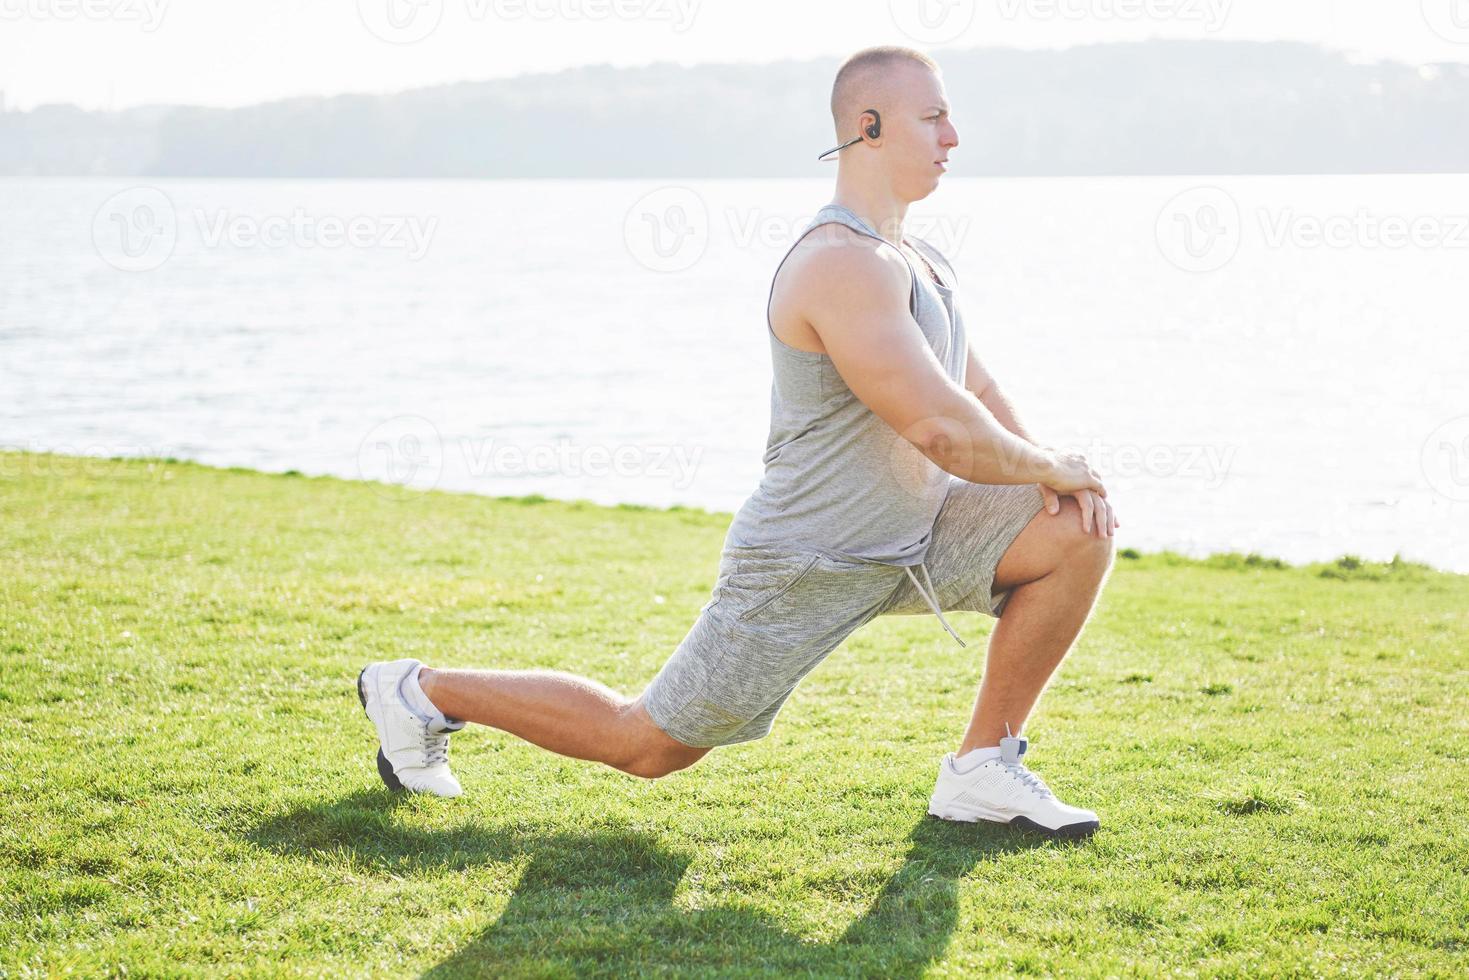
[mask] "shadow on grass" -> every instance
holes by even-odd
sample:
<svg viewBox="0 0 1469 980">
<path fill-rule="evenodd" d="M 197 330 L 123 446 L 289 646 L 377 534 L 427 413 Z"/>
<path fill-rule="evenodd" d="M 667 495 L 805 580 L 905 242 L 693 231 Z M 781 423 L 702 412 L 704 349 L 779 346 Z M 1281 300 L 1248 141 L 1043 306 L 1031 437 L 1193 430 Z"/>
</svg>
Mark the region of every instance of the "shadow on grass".
<svg viewBox="0 0 1469 980">
<path fill-rule="evenodd" d="M 995 825 L 950 824 L 924 815 L 913 827 L 904 863 L 840 939 L 827 945 L 802 941 L 765 913 L 733 904 L 690 911 L 674 905 L 674 893 L 690 862 L 689 855 L 665 848 L 655 834 L 606 830 L 577 833 L 474 827 L 426 830 L 405 826 L 393 817 L 404 798 L 367 790 L 332 803 L 299 809 L 258 825 L 248 836 L 253 843 L 284 856 L 315 858 L 344 853 L 376 872 L 396 875 L 455 870 L 531 858 L 508 905 L 495 924 L 424 974 L 430 977 L 484 976 L 727 970 L 916 977 L 943 954 L 958 920 L 957 881 L 985 860 L 1038 846 L 1072 846 Z"/>
</svg>

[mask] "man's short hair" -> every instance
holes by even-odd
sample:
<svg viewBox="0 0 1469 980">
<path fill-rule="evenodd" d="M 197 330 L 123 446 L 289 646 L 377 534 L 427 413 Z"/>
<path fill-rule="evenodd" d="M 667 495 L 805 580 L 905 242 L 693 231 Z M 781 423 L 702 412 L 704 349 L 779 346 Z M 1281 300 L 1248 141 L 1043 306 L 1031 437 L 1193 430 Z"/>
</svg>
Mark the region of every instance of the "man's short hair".
<svg viewBox="0 0 1469 980">
<path fill-rule="evenodd" d="M 845 123 L 840 117 L 843 109 L 850 100 L 849 90 L 855 88 L 857 81 L 870 71 L 879 70 L 901 62 L 910 62 L 920 64 L 937 73 L 940 67 L 931 57 L 916 49 L 893 45 L 868 47 L 848 57 L 838 70 L 833 86 L 831 97 L 831 111 L 835 125 L 839 128 Z"/>
</svg>

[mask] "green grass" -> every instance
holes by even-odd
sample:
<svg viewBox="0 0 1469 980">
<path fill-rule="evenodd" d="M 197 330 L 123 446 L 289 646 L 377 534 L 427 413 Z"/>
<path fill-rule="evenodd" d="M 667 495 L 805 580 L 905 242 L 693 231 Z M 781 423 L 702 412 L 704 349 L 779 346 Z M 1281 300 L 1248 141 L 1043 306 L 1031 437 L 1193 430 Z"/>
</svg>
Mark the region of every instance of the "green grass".
<svg viewBox="0 0 1469 980">
<path fill-rule="evenodd" d="M 1255 555 L 1122 554 L 1094 618 L 1029 723 L 1030 762 L 1063 797 L 1099 810 L 1104 829 L 1081 845 L 1060 845 L 992 826 L 949 825 L 924 816 L 939 756 L 956 745 L 979 679 L 983 641 L 960 650 L 931 617 L 883 617 L 849 639 L 796 691 L 768 739 L 714 752 L 693 768 L 652 783 L 550 754 L 489 729 L 455 736 L 453 758 L 468 795 L 456 800 L 390 797 L 374 775 L 374 738 L 353 693 L 356 670 L 368 660 L 414 655 L 436 664 L 568 668 L 636 694 L 682 637 L 708 594 L 729 515 L 404 491 L 362 483 L 156 461 L 112 461 L 0 453 L 0 807 L 0 974 L 384 974 L 569 976 L 641 973 L 894 976 L 1004 974 L 1463 975 L 1468 937 L 1469 577 L 1351 558 L 1298 568 Z M 956 612 L 955 628 L 977 639 L 994 621 Z"/>
</svg>

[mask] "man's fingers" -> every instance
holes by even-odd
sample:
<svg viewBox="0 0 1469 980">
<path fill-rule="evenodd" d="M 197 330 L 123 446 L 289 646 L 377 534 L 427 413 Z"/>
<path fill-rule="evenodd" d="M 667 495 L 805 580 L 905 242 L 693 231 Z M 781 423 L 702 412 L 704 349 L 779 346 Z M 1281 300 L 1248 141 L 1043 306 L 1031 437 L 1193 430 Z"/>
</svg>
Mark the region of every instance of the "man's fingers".
<svg viewBox="0 0 1469 980">
<path fill-rule="evenodd" d="M 1105 495 L 1093 490 L 1085 489 L 1062 495 L 1044 484 L 1040 484 L 1047 512 L 1053 515 L 1059 513 L 1061 509 L 1060 501 L 1062 496 L 1072 496 L 1078 503 L 1084 533 L 1095 534 L 1100 537 L 1111 536 L 1120 523 L 1110 503 L 1103 499 Z"/>
</svg>

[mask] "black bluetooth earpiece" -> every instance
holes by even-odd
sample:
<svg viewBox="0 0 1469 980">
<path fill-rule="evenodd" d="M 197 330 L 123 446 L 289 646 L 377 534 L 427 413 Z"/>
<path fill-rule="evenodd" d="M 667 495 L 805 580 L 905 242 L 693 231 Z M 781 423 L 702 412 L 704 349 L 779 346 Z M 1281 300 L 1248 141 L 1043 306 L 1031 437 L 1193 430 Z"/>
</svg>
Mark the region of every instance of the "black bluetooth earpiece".
<svg viewBox="0 0 1469 980">
<path fill-rule="evenodd" d="M 875 119 L 864 131 L 867 138 L 876 140 L 881 135 L 881 121 L 879 112 L 874 109 L 866 109 L 863 114 L 871 114 Z M 832 154 L 862 141 L 864 137 L 860 136 L 829 150 L 818 156 L 818 160 L 824 160 Z"/>
</svg>

